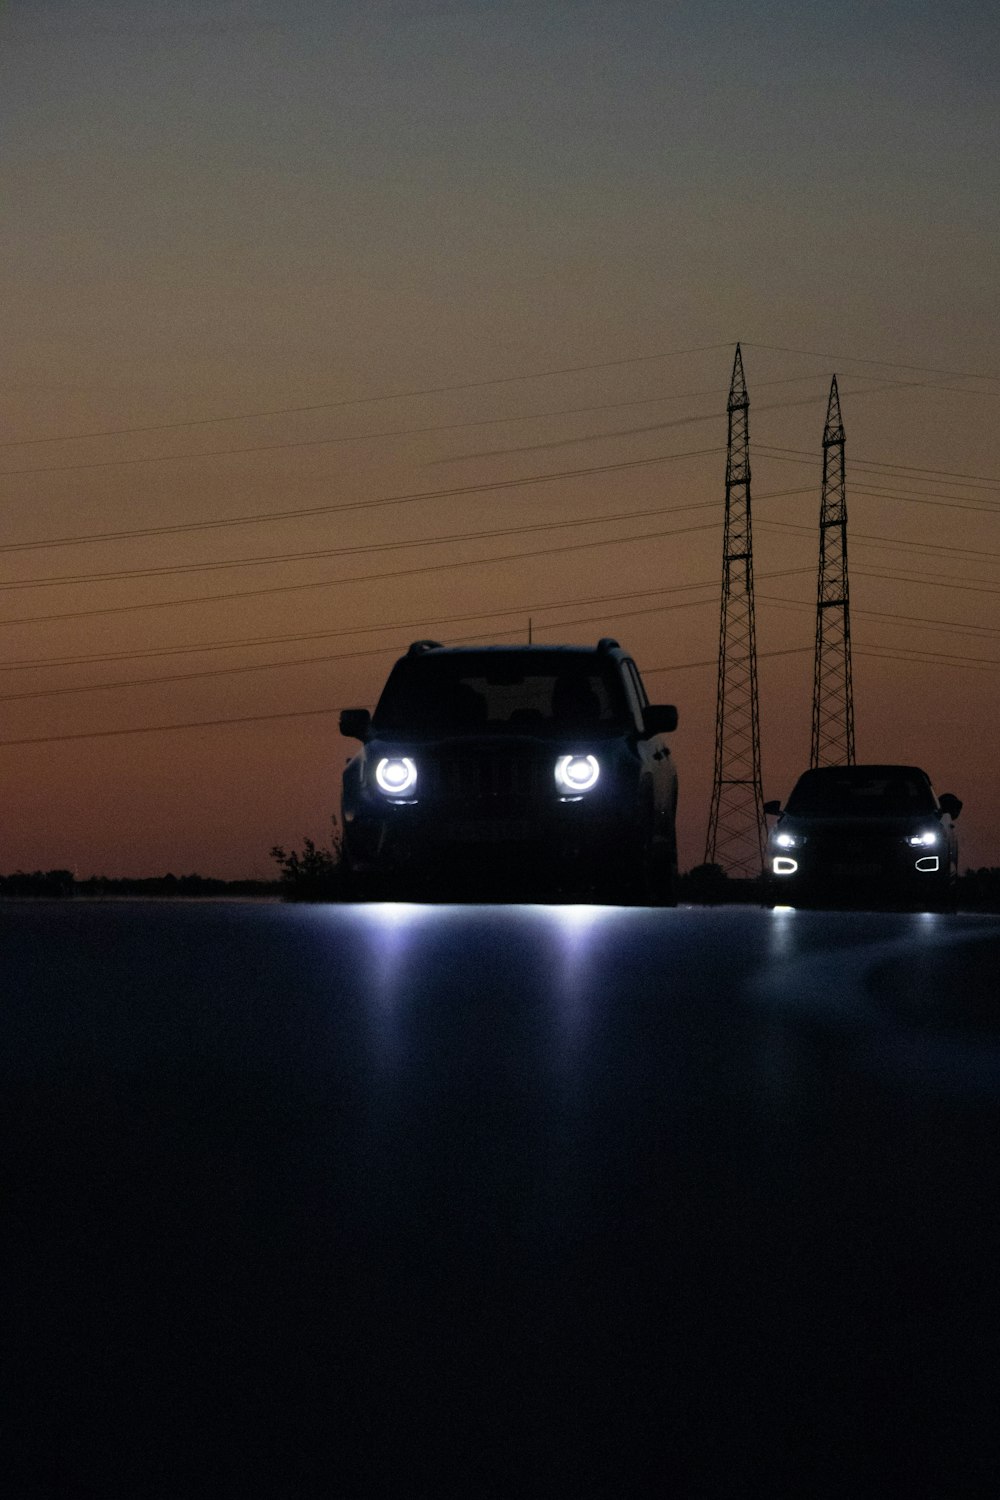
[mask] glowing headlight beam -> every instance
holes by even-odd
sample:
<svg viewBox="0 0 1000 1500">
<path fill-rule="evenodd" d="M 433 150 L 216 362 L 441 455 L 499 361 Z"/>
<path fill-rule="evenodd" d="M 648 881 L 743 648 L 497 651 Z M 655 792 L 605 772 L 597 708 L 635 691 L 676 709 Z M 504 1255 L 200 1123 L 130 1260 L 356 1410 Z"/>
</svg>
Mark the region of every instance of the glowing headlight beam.
<svg viewBox="0 0 1000 1500">
<path fill-rule="evenodd" d="M 908 836 L 907 843 L 912 847 L 932 847 L 938 843 L 938 834 L 933 831 L 929 830 L 920 833 Z"/>
<path fill-rule="evenodd" d="M 411 757 L 394 757 L 380 759 L 375 768 L 375 780 L 381 791 L 390 796 L 407 795 L 415 789 L 417 781 L 417 768 Z"/>
<path fill-rule="evenodd" d="M 597 783 L 600 772 L 599 763 L 594 755 L 565 755 L 558 757 L 555 767 L 555 780 L 560 791 L 572 794 L 578 794 L 591 790 Z"/>
</svg>

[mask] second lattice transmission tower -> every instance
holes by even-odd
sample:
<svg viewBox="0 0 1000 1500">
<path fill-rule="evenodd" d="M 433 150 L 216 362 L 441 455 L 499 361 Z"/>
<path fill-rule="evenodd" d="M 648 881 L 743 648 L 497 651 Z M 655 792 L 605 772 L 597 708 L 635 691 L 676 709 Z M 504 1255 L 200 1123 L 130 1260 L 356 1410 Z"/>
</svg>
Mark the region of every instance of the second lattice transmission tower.
<svg viewBox="0 0 1000 1500">
<path fill-rule="evenodd" d="M 811 767 L 854 764 L 855 755 L 847 547 L 847 515 L 845 477 L 845 434 L 841 416 L 836 376 L 832 378 L 823 441 L 823 472 L 820 526 L 811 746 Z"/>
<path fill-rule="evenodd" d="M 728 403 L 728 435 L 714 780 L 704 862 L 718 864 L 729 874 L 750 879 L 761 875 L 766 834 L 761 778 L 753 572 L 748 417 L 749 403 L 740 349 L 737 344 Z"/>
</svg>

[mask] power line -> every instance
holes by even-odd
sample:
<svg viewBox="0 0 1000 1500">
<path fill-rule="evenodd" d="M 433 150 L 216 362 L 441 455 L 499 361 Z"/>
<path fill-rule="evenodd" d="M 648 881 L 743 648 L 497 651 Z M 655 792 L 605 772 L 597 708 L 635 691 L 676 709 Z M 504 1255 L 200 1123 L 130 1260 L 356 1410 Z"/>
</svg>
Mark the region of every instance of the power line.
<svg viewBox="0 0 1000 1500">
<path fill-rule="evenodd" d="M 57 735 L 37 736 L 0 740 L 0 748 L 10 748 L 145 734 L 151 734 L 310 717 L 315 717 L 340 713 L 340 707 L 326 706 L 321 708 L 176 723 L 105 730 L 81 731 Z M 643 669 L 645 676 L 671 671 L 680 671 L 695 667 L 716 666 L 714 660 Z M 795 654 L 808 648 L 792 648 L 761 654 L 773 656 Z"/>
<path fill-rule="evenodd" d="M 403 648 L 398 643 L 306 657 L 218 668 L 208 668 L 151 677 L 109 681 L 0 694 L 0 702 L 6 703 L 82 694 L 91 692 L 172 684 L 200 679 L 237 676 L 301 666 L 326 665 L 330 662 L 399 654 Z M 684 601 L 640 607 L 539 624 L 538 629 L 559 630 L 568 627 L 651 614 L 659 614 L 666 610 L 699 607 L 715 601 L 710 599 Z M 481 640 L 482 631 L 452 638 L 452 644 Z M 514 634 L 521 627 L 513 626 L 494 631 L 490 636 Z M 548 606 L 553 609 L 569 606 Z"/>
<path fill-rule="evenodd" d="M 946 575 L 927 573 L 897 573 L 891 574 L 857 571 L 855 576 L 892 582 L 915 583 L 921 586 L 949 587 L 959 591 L 969 591 L 981 593 L 996 594 L 1000 593 L 1000 589 L 994 581 L 986 580 L 979 580 L 956 582 L 949 580 Z"/>
<path fill-rule="evenodd" d="M 572 543 L 549 548 L 496 556 L 420 565 L 412 568 L 389 570 L 346 578 L 330 579 L 285 585 L 270 585 L 253 589 L 229 591 L 215 594 L 133 604 L 101 607 L 0 620 L 0 626 L 44 623 L 222 602 L 335 587 L 348 584 L 381 582 L 476 566 L 513 561 L 521 561 L 568 552 L 612 545 L 614 539 L 591 543 Z M 797 567 L 772 576 L 784 576 L 805 571 Z M 670 531 L 645 534 L 654 537 L 676 534 Z M 626 540 L 644 540 L 644 536 Z"/>
<path fill-rule="evenodd" d="M 295 440 L 222 449 L 85 461 L 70 464 L 50 465 L 16 469 L 0 470 L 0 479 L 38 475 L 79 472 L 101 469 L 132 467 L 147 464 L 213 459 L 336 445 L 349 441 L 361 441 L 389 436 L 412 435 L 423 431 L 446 430 L 438 428 L 412 429 L 406 433 L 365 434 L 357 438 L 341 436 Z M 662 428 L 711 419 L 711 417 L 678 419 L 657 425 Z M 515 448 L 498 452 L 530 451 Z M 481 426 L 488 424 L 478 423 L 461 425 Z M 454 462 L 458 459 L 447 459 L 440 462 Z M 538 447 L 559 445 L 555 443 Z"/>
<path fill-rule="evenodd" d="M 225 649 L 338 637 L 361 633 L 428 628 L 440 629 L 440 625 L 574 607 L 578 605 L 614 602 L 715 587 L 707 581 L 572 600 L 527 604 L 482 611 L 363 627 L 351 627 L 294 636 L 263 637 L 240 642 L 223 642 L 137 652 L 123 652 L 8 664 L 8 671 L 94 664 L 99 662 L 142 659 L 166 655 L 179 655 Z M 120 688 L 152 686 L 202 678 L 241 675 L 254 672 L 380 655 L 403 649 L 398 643 L 302 658 L 162 675 L 158 677 L 101 682 L 0 695 L 0 703 Z M 701 607 L 715 602 L 711 598 L 652 605 L 544 623 L 539 628 L 555 630 L 602 620 L 636 617 L 668 610 Z M 784 607 L 799 607 L 795 601 L 773 600 Z M 481 631 L 473 635 L 456 637 L 460 641 L 480 639 Z M 510 634 L 516 626 L 493 633 Z M 784 573 L 762 577 L 788 576 Z"/>
<path fill-rule="evenodd" d="M 281 636 L 252 636 L 234 640 L 209 640 L 185 646 L 154 646 L 143 651 L 102 651 L 74 657 L 45 657 L 27 661 L 4 661 L 0 668 L 6 672 L 17 672 L 35 667 L 82 666 L 99 661 L 136 661 L 164 655 L 192 655 L 204 651 L 229 651 L 257 646 L 286 645 L 304 640 L 329 640 L 336 636 L 361 636 L 384 630 L 437 630 L 443 625 L 458 624 L 469 619 L 493 619 L 506 615 L 526 615 L 549 609 L 575 609 L 583 604 L 619 603 L 626 598 L 649 598 L 662 594 L 677 594 L 701 588 L 714 588 L 714 583 L 676 583 L 658 588 L 629 589 L 618 594 L 592 594 L 585 597 L 526 604 L 502 604 L 494 609 L 479 609 L 460 615 L 433 615 L 418 619 L 399 619 L 371 625 L 342 625 L 334 630 L 309 630 Z"/>
<path fill-rule="evenodd" d="M 298 552 L 221 560 L 208 563 L 177 564 L 148 568 L 38 577 L 0 583 L 0 592 L 32 588 L 174 576 L 281 564 L 342 556 L 353 556 L 497 537 L 599 524 L 618 523 L 624 520 L 715 508 L 716 501 L 705 501 L 625 512 L 461 533 L 439 534 L 428 537 L 334 548 L 310 549 Z M 711 529 L 714 523 L 706 525 L 645 534 L 654 537 Z M 810 493 L 807 487 L 774 492 L 761 498 Z M 607 539 L 603 544 L 609 546 L 644 539 L 626 536 Z"/>
<path fill-rule="evenodd" d="M 991 488 L 1000 488 L 1000 479 L 977 475 L 972 475 L 959 471 L 947 471 L 919 466 L 903 465 L 886 461 L 868 460 L 856 460 L 854 466 L 878 471 L 888 469 L 899 472 L 920 475 L 925 474 L 935 478 L 950 478 L 967 485 L 976 484 Z"/>
<path fill-rule="evenodd" d="M 682 671 L 697 668 L 705 668 L 710 667 L 717 670 L 719 660 L 715 658 L 673 665 L 665 667 L 643 668 L 642 673 L 643 679 L 657 673 Z M 757 652 L 758 659 L 799 655 L 811 650 L 811 646 L 805 645 L 800 647 L 784 648 Z"/>
<path fill-rule="evenodd" d="M 852 543 L 860 543 L 878 548 L 892 548 L 936 555 L 943 553 L 977 559 L 986 558 L 1000 559 L 1000 552 L 978 549 L 957 547 L 949 544 L 909 542 L 895 538 L 866 533 L 852 532 Z M 812 535 L 813 528 L 795 523 L 767 520 L 759 524 L 766 530 L 777 530 Z"/>
<path fill-rule="evenodd" d="M 438 466 L 467 460 L 500 457 L 540 451 L 606 439 L 639 436 L 679 427 L 719 420 L 723 414 L 716 411 L 705 414 L 688 416 L 626 429 L 616 429 L 531 444 L 461 454 L 431 461 L 429 466 Z M 922 388 L 927 382 L 900 381 L 852 391 L 851 395 L 866 395 L 901 389 Z M 787 401 L 771 403 L 755 409 L 761 412 L 770 412 L 804 406 L 816 406 L 815 398 L 811 396 Z"/>
<path fill-rule="evenodd" d="M 715 454 L 723 450 L 716 447 L 564 471 L 558 471 L 434 490 L 415 491 L 363 500 L 271 512 L 258 512 L 227 518 L 82 534 L 0 545 L 0 553 L 12 553 L 63 546 L 78 545 L 192 533 L 375 509 L 430 500 L 453 498 L 563 479 L 583 477 L 598 473 Z"/>
<path fill-rule="evenodd" d="M 858 647 L 861 654 L 880 657 L 883 659 L 932 665 L 941 664 L 983 670 L 994 670 L 1000 667 L 1000 660 L 971 657 L 959 654 L 926 652 L 918 653 L 909 652 L 905 648 L 883 647 Z"/>
<path fill-rule="evenodd" d="M 97 430 L 60 436 L 4 440 L 0 447 L 27 446 L 149 433 L 346 408 L 512 384 L 570 374 L 582 373 L 693 355 L 733 347 L 730 342 L 555 368 L 500 377 L 320 402 L 210 417 L 187 419 L 121 428 Z"/>
<path fill-rule="evenodd" d="M 350 585 L 389 581 L 470 567 L 525 560 L 612 545 L 617 542 L 654 539 L 678 533 L 665 531 L 645 534 L 641 537 L 566 544 L 555 547 L 508 554 L 420 565 L 412 568 L 381 571 L 348 577 L 227 591 L 210 594 L 131 604 L 99 606 L 86 609 L 0 619 L 0 627 L 49 623 L 218 603 L 222 603 Z M 924 574 L 914 577 L 861 572 L 858 576 L 889 580 L 896 577 L 905 582 L 921 582 L 925 580 L 960 589 L 966 586 L 947 579 L 946 575 Z M 809 571 L 803 567 L 761 576 L 770 578 Z M 774 527 L 791 523 L 759 523 Z M 898 544 L 916 549 L 920 544 Z"/>
<path fill-rule="evenodd" d="M 414 435 L 420 432 L 445 429 L 428 428 L 358 436 L 342 435 L 238 446 L 226 449 L 200 450 L 144 456 L 132 456 L 2 470 L 0 479 L 140 466 L 144 464 L 204 460 L 336 445 L 349 441 L 373 440 L 384 437 Z M 586 434 L 572 438 L 455 455 L 430 462 L 439 464 L 543 450 L 613 437 L 631 436 L 716 420 L 720 413 L 710 412 L 633 428 Z M 891 390 L 926 387 L 929 383 L 901 381 L 875 386 L 850 393 L 857 395 L 868 395 Z M 762 412 L 814 404 L 814 398 L 808 397 L 761 407 Z M 472 426 L 491 424 L 475 422 Z"/>
<path fill-rule="evenodd" d="M 2 671 L 27 671 L 191 655 L 340 638 L 347 636 L 427 629 L 440 630 L 442 626 L 478 620 L 533 615 L 549 611 L 634 600 L 716 588 L 716 581 L 704 581 L 555 601 L 521 603 L 447 616 L 435 615 L 416 619 L 349 626 L 326 630 L 209 641 L 179 646 L 161 646 L 135 651 L 108 652 L 4 662 Z M 989 637 L 1000 635 L 1000 629 L 895 612 L 854 609 L 855 616 Z M 807 602 L 762 594 L 764 601 L 780 608 L 807 611 L 813 607 Z M 699 607 L 716 602 L 713 598 L 659 605 L 652 611 L 631 611 L 627 613 L 653 612 L 657 609 Z M 759 575 L 763 580 L 799 574 L 808 570 L 794 569 Z M 562 624 L 589 623 L 590 616 L 582 620 L 539 624 L 539 628 L 559 628 Z M 97 687 L 123 685 L 112 683 L 91 685 Z M 276 662 L 263 665 L 279 667 L 285 663 Z M 175 678 L 161 678 L 148 681 L 167 681 Z"/>
<path fill-rule="evenodd" d="M 330 400 L 216 415 L 29 438 L 0 440 L 0 449 L 130 436 L 313 413 L 521 383 L 567 375 L 642 364 L 732 348 L 733 341 L 678 349 L 497 377 Z M 996 375 L 858 356 L 835 355 L 743 340 L 743 346 L 822 359 L 833 364 L 860 363 L 965 379 L 997 380 Z M 397 436 L 447 429 L 436 427 L 363 435 L 368 437 Z M 768 385 L 820 378 L 806 375 L 762 383 Z M 533 416 L 575 414 L 575 411 L 529 414 Z M 577 410 L 610 409 L 611 404 L 603 408 L 581 408 Z M 525 420 L 517 417 L 494 420 Z M 708 392 L 686 393 L 700 396 Z M 669 399 L 685 399 L 680 395 Z"/>
<path fill-rule="evenodd" d="M 996 380 L 1000 379 L 1000 375 L 980 372 L 958 371 L 941 367 L 912 364 L 861 356 L 824 353 L 744 340 L 745 347 L 819 358 L 839 366 L 846 363 L 858 363 L 871 364 L 884 367 L 945 375 L 951 377 L 967 379 Z"/>
<path fill-rule="evenodd" d="M 327 630 L 212 641 L 179 646 L 162 646 L 135 651 L 108 652 L 4 662 L 0 668 L 4 671 L 18 671 L 196 654 L 325 639 L 395 630 L 439 629 L 444 625 L 483 619 L 539 613 L 545 611 L 596 604 L 611 603 L 715 587 L 714 583 L 696 582 L 566 600 L 520 604 L 448 616 L 436 615 L 415 620 L 386 622 L 367 625 L 354 625 Z"/>
<path fill-rule="evenodd" d="M 919 504 L 937 508 L 964 510 L 974 513 L 992 515 L 1000 513 L 1000 502 L 973 504 L 971 500 L 934 493 L 917 494 L 903 491 L 895 487 L 891 488 L 863 483 L 852 485 L 852 493 L 870 498 L 908 504 Z M 796 493 L 795 491 L 783 492 L 779 491 L 760 498 L 772 498 L 785 493 Z"/>
<path fill-rule="evenodd" d="M 179 453 L 94 461 L 90 463 L 38 467 L 16 470 L 0 470 L 0 477 L 72 471 L 77 468 L 127 466 L 150 462 L 193 460 L 309 446 L 330 446 L 459 431 L 648 406 L 715 395 L 715 390 L 702 389 L 695 391 L 662 393 L 655 396 L 505 415 L 356 433 L 338 434 L 318 439 L 290 440 L 286 443 L 233 449 L 196 450 Z M 71 437 L 0 441 L 0 447 L 36 445 L 77 440 Z M 764 386 L 770 387 L 811 382 L 820 377 L 794 376 L 763 382 Z M 92 437 L 124 435 L 132 432 L 155 431 L 162 428 L 122 429 L 120 433 L 88 434 Z M 166 425 L 188 426 L 237 419 L 210 418 L 201 423 L 180 423 Z M 279 415 L 283 413 L 263 413 L 260 415 Z"/>
<path fill-rule="evenodd" d="M 898 471 L 902 473 L 926 474 L 936 478 L 949 478 L 968 485 L 976 483 L 993 488 L 1000 488 L 1000 479 L 978 475 L 972 475 L 958 471 L 948 471 L 854 457 L 851 471 L 869 469 Z M 754 450 L 768 458 L 786 462 L 806 462 L 811 466 L 815 465 L 815 455 L 805 450 L 757 445 Z"/>
<path fill-rule="evenodd" d="M 856 618 L 879 620 L 895 624 L 915 625 L 921 628 L 932 629 L 990 639 L 1000 636 L 1000 628 L 952 621 L 944 621 L 934 617 L 902 614 L 889 611 L 858 610 L 852 606 L 852 615 Z M 761 595 L 763 599 L 770 604 L 782 608 L 803 612 L 812 609 L 811 605 L 803 601 L 785 599 L 778 596 Z"/>
<path fill-rule="evenodd" d="M 623 520 L 668 514 L 674 511 L 711 507 L 711 501 L 696 505 L 677 507 L 664 507 L 616 515 L 536 523 L 520 526 L 439 535 L 434 537 L 328 549 L 311 549 L 307 551 L 250 558 L 220 560 L 210 563 L 182 564 L 159 567 L 86 574 L 62 575 L 0 583 L 0 591 L 96 582 L 124 581 L 142 578 L 168 577 L 345 556 L 352 556 L 433 546 L 599 524 L 617 523 Z M 594 544 L 608 546 L 644 540 L 646 536 L 657 537 L 714 529 L 714 522 L 701 525 L 633 536 L 609 538 Z"/>
<path fill-rule="evenodd" d="M 1000 585 L 994 580 L 986 580 L 980 579 L 962 582 L 956 581 L 948 575 L 927 572 L 923 573 L 890 573 L 858 570 L 854 570 L 856 576 L 888 583 L 913 583 L 922 587 L 927 586 L 951 588 L 957 591 L 967 591 L 991 594 L 1000 594 Z M 773 573 L 763 576 L 772 578 L 779 575 Z M 800 574 L 807 569 L 796 569 Z M 790 604 L 797 601 L 783 601 Z"/>
<path fill-rule="evenodd" d="M 136 735 L 162 733 L 329 715 L 341 712 L 339 707 L 327 706 L 322 708 L 124 728 L 88 731 L 0 740 L 0 748 L 12 748 Z M 866 647 L 855 645 L 856 654 L 915 664 L 956 666 L 991 671 L 1000 666 L 1000 661 L 934 653 L 907 652 L 902 648 Z M 666 672 L 678 672 L 698 668 L 716 668 L 717 662 L 715 658 L 643 669 L 643 676 L 647 677 Z M 807 644 L 799 647 L 777 649 L 758 653 L 762 659 L 802 654 L 812 649 Z"/>
<path fill-rule="evenodd" d="M 36 736 L 4 740 L 0 740 L 0 748 L 36 745 L 157 733 L 298 718 L 311 717 L 340 713 L 334 706 L 315 709 L 259 714 L 229 718 L 106 730 L 75 732 L 58 735 Z"/>
<path fill-rule="evenodd" d="M 909 494 L 881 487 L 877 488 L 865 485 L 853 485 L 852 489 L 853 493 L 881 500 L 888 500 L 908 504 L 921 504 L 931 507 L 966 511 L 981 514 L 997 514 L 1000 510 L 1000 504 L 975 504 L 951 498 L 922 495 Z"/>
</svg>

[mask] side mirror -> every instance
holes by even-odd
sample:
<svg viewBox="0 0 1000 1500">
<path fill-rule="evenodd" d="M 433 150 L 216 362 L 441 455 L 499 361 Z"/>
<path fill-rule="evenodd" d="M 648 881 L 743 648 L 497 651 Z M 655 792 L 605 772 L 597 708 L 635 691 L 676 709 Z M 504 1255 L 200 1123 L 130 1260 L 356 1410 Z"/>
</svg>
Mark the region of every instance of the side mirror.
<svg viewBox="0 0 1000 1500">
<path fill-rule="evenodd" d="M 339 722 L 339 727 L 341 735 L 348 738 L 354 738 L 365 742 L 369 736 L 371 729 L 371 715 L 369 709 L 346 709 L 341 711 Z"/>
<path fill-rule="evenodd" d="M 647 705 L 643 716 L 644 728 L 647 735 L 671 733 L 678 727 L 678 711 L 675 705 Z"/>
<path fill-rule="evenodd" d="M 939 806 L 942 811 L 950 816 L 952 820 L 956 820 L 963 806 L 962 802 L 956 795 L 949 793 L 944 793 L 938 799 Z"/>
<path fill-rule="evenodd" d="M 763 811 L 766 816 L 778 816 L 782 812 L 780 800 L 771 800 L 763 803 Z"/>
</svg>

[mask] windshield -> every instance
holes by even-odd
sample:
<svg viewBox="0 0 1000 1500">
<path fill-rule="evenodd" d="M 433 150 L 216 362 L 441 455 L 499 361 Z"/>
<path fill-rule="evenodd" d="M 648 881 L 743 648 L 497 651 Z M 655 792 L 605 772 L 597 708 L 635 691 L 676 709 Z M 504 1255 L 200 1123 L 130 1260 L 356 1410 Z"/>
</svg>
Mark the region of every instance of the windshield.
<svg viewBox="0 0 1000 1500">
<path fill-rule="evenodd" d="M 798 781 L 787 803 L 786 812 L 793 816 L 820 816 L 881 817 L 899 815 L 932 813 L 935 809 L 934 797 L 926 776 L 915 768 L 901 767 L 844 767 L 819 769 L 805 773 Z"/>
<path fill-rule="evenodd" d="M 627 720 L 628 709 L 614 664 L 591 655 L 536 651 L 531 652 L 489 653 L 468 652 L 449 656 L 405 657 L 394 666 L 373 717 L 375 730 L 455 733 L 498 732 L 553 733 L 561 730 L 620 725 Z"/>
</svg>

